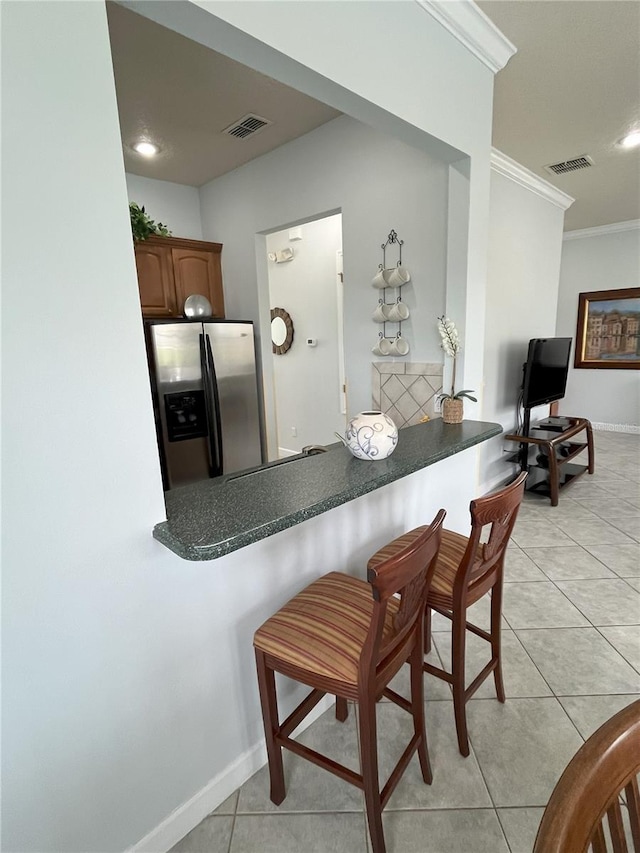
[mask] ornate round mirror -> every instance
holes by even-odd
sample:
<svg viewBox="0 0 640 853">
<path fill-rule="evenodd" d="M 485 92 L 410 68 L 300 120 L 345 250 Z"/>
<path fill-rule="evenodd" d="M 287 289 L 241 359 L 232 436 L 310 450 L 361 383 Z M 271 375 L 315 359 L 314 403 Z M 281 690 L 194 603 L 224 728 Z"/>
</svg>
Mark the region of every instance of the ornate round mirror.
<svg viewBox="0 0 640 853">
<path fill-rule="evenodd" d="M 291 346 L 294 335 L 293 323 L 288 312 L 280 308 L 275 308 L 271 310 L 271 326 L 272 350 L 274 354 L 285 354 Z"/>
</svg>

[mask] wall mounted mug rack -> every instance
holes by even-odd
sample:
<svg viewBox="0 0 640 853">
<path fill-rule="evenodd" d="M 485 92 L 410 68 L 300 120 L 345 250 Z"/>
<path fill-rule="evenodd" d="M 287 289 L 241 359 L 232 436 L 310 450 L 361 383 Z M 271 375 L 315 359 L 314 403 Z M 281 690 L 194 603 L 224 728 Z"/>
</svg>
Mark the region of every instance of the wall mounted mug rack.
<svg viewBox="0 0 640 853">
<path fill-rule="evenodd" d="M 409 343 L 402 335 L 402 322 L 406 321 L 410 315 L 409 307 L 402 301 L 402 287 L 411 282 L 411 275 L 409 271 L 402 263 L 402 248 L 404 241 L 400 239 L 395 231 L 391 230 L 385 243 L 381 244 L 383 256 L 382 263 L 378 265 L 378 270 L 372 280 L 372 285 L 382 292 L 377 305 L 372 314 L 372 318 L 376 323 L 384 325 L 379 335 L 379 340 L 372 350 L 374 354 L 381 356 L 403 356 L 409 353 Z M 394 266 L 387 267 L 387 249 L 396 245 L 398 249 L 398 260 Z M 392 288 L 396 290 L 396 296 L 395 301 L 387 302 L 387 288 Z M 395 335 L 387 333 L 387 323 L 397 324 L 397 329 Z"/>
</svg>

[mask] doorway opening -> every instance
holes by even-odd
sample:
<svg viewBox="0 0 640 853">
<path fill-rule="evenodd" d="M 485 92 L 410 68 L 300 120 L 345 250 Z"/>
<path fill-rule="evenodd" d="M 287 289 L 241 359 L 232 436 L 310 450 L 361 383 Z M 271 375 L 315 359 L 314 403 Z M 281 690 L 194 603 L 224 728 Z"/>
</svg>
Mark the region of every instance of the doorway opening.
<svg viewBox="0 0 640 853">
<path fill-rule="evenodd" d="M 282 458 L 299 453 L 309 445 L 326 445 L 336 441 L 335 432 L 343 434 L 346 426 L 346 389 L 343 332 L 342 213 L 336 213 L 268 234 L 266 240 L 270 318 L 273 322 L 272 353 L 273 405 L 275 425 L 275 446 L 269 448 L 269 459 Z M 288 346 L 282 346 L 282 322 L 279 312 L 287 312 L 293 334 Z"/>
</svg>

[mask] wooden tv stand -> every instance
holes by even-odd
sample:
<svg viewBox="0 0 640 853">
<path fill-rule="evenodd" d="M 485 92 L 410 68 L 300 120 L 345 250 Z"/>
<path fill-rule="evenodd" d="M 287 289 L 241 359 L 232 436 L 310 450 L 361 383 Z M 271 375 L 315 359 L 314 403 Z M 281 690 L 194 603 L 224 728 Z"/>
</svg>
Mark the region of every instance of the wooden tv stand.
<svg viewBox="0 0 640 853">
<path fill-rule="evenodd" d="M 552 507 L 558 505 L 560 490 L 571 483 L 586 471 L 593 475 L 595 468 L 595 459 L 592 428 L 590 421 L 584 418 L 564 417 L 562 418 L 549 418 L 540 424 L 531 426 L 527 435 L 517 433 L 505 435 L 506 439 L 520 444 L 519 452 L 510 457 L 510 461 L 519 461 L 522 470 L 528 471 L 526 486 L 527 490 L 550 498 Z M 589 461 L 586 465 L 571 462 L 586 448 Z M 554 421 L 553 427 L 545 429 L 544 425 Z"/>
</svg>

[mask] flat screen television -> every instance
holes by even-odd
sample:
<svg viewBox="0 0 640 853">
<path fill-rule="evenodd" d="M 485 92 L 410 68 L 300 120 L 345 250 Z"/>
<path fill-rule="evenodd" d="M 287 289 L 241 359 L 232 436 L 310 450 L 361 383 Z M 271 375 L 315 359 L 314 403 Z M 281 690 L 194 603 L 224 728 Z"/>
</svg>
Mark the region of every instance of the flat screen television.
<svg viewBox="0 0 640 853">
<path fill-rule="evenodd" d="M 565 393 L 566 387 L 572 338 L 530 339 L 527 360 L 524 366 L 523 387 L 523 408 L 528 409 L 563 398 Z"/>
</svg>

